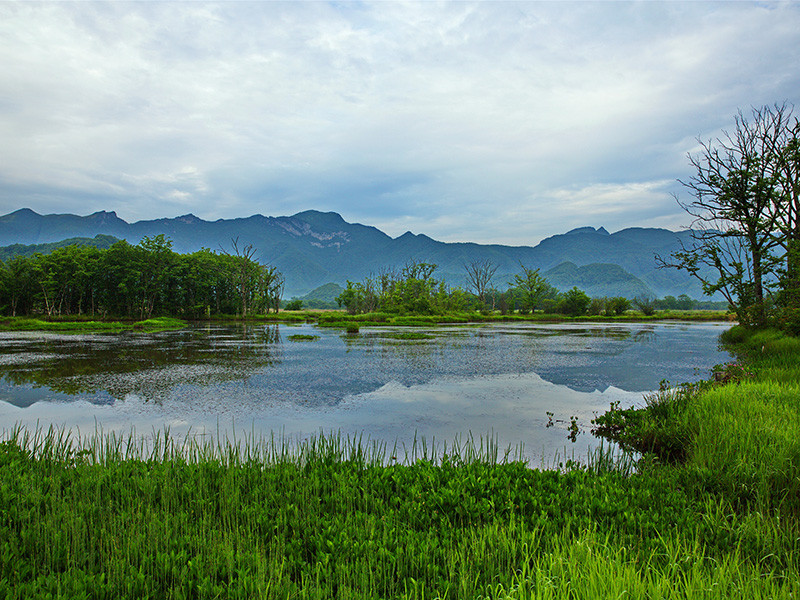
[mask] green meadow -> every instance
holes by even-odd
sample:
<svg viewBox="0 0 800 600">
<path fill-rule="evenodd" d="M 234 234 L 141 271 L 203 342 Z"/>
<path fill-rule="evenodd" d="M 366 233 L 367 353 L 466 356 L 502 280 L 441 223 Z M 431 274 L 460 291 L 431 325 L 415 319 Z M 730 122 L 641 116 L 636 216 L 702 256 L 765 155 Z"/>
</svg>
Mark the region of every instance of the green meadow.
<svg viewBox="0 0 800 600">
<path fill-rule="evenodd" d="M 409 448 L 389 447 L 358 438 L 322 434 L 310 439 L 178 440 L 161 431 L 148 438 L 96 434 L 80 438 L 58 431 L 16 429 L 6 432 L 0 447 L 0 597 L 14 598 L 798 598 L 800 584 L 800 340 L 772 332 L 752 333 L 736 327 L 727 336 L 742 356 L 739 364 L 720 367 L 711 381 L 698 385 L 664 389 L 648 398 L 644 408 L 614 407 L 595 421 L 596 430 L 637 454 L 599 450 L 581 463 L 554 464 L 551 470 L 532 469 L 487 439 L 470 439 L 434 447 L 420 439 Z"/>
</svg>

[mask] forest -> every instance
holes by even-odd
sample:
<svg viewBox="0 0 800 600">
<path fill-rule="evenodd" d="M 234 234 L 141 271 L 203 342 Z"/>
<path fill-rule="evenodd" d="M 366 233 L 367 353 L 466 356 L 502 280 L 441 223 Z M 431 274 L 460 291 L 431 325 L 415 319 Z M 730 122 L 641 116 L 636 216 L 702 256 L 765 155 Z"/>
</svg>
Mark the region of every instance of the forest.
<svg viewBox="0 0 800 600">
<path fill-rule="evenodd" d="M 204 249 L 189 254 L 174 253 L 171 241 L 160 234 L 135 245 L 109 237 L 105 248 L 78 239 L 72 244 L 52 244 L 43 251 L 13 254 L 0 263 L 0 315 L 13 316 L 43 315 L 49 317 L 92 316 L 102 318 L 148 319 L 159 316 L 199 319 L 215 316 L 243 317 L 266 314 L 284 308 L 295 311 L 304 305 L 299 300 L 282 301 L 284 277 L 274 266 L 261 264 L 254 260 L 255 248 L 233 242 L 231 252 Z M 452 287 L 436 276 L 437 264 L 411 260 L 401 269 L 388 268 L 359 282 L 349 282 L 337 298 L 338 305 L 352 314 L 379 312 L 396 314 L 441 315 L 459 313 L 531 314 L 537 312 L 570 316 L 618 316 L 633 308 L 648 316 L 659 310 L 725 309 L 725 303 L 695 300 L 686 295 L 661 299 L 612 297 L 592 298 L 576 287 L 561 293 L 536 270 L 522 265 L 511 281 L 501 282 L 494 276 L 497 267 L 488 261 L 474 261 L 464 265 L 468 283 L 467 289 Z"/>
<path fill-rule="evenodd" d="M 386 269 L 359 282 L 348 281 L 347 286 L 337 298 L 337 303 L 351 314 L 378 312 L 400 314 L 443 314 L 463 312 L 473 312 L 527 315 L 537 312 L 573 317 L 590 316 L 620 316 L 633 308 L 646 316 L 652 316 L 656 311 L 723 310 L 727 308 L 727 302 L 707 301 L 701 302 L 684 294 L 678 297 L 667 296 L 662 299 L 644 296 L 629 299 L 621 296 L 607 297 L 591 297 L 576 286 L 566 291 L 558 291 L 538 270 L 519 264 L 519 271 L 510 281 L 502 282 L 495 277 L 497 266 L 490 261 L 478 260 L 463 264 L 468 284 L 467 289 L 449 287 L 445 281 L 436 277 L 436 265 L 411 260 L 401 269 Z"/>
<path fill-rule="evenodd" d="M 121 240 L 106 249 L 74 245 L 58 248 L 48 254 L 39 253 L 32 256 L 16 256 L 0 264 L 0 311 L 8 316 L 45 315 L 49 316 L 74 315 L 144 319 L 164 315 L 188 318 L 199 318 L 223 314 L 246 316 L 252 313 L 266 313 L 279 308 L 283 287 L 283 275 L 274 267 L 253 261 L 253 246 L 242 247 L 234 240 L 230 251 L 216 252 L 206 249 L 187 254 L 173 252 L 171 241 L 160 235 L 152 238 L 145 237 L 137 246 Z"/>
</svg>

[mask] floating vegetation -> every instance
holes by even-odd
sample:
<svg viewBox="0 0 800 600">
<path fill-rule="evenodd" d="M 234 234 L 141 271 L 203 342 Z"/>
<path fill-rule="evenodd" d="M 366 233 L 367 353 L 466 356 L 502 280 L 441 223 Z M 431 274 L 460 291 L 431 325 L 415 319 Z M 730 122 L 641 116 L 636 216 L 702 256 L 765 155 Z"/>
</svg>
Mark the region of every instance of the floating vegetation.
<svg viewBox="0 0 800 600">
<path fill-rule="evenodd" d="M 321 337 L 317 335 L 305 334 L 295 334 L 287 336 L 288 341 L 298 342 L 313 341 L 317 340 Z"/>
<path fill-rule="evenodd" d="M 391 332 L 381 333 L 378 337 L 399 340 L 426 340 L 435 339 L 435 336 L 425 333 L 413 331 L 407 331 L 403 332 Z"/>
</svg>

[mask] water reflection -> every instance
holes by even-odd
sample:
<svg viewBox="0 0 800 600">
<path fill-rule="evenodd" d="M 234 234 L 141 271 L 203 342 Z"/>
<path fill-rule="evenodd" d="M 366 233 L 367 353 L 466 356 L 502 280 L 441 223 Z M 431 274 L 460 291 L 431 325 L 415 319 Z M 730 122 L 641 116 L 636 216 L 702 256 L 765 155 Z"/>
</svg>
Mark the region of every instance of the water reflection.
<svg viewBox="0 0 800 600">
<path fill-rule="evenodd" d="M 304 344 L 284 344 L 284 326 L 201 326 L 178 332 L 126 333 L 115 335 L 3 334 L 0 355 L 0 373 L 6 394 L 3 399 L 19 406 L 28 405 L 35 394 L 21 403 L 10 390 L 25 385 L 104 404 L 134 392 L 148 401 L 158 401 L 168 389 L 178 386 L 206 387 L 236 381 L 269 390 L 272 399 L 311 405 L 336 404 L 346 395 L 371 392 L 392 381 L 408 386 L 424 384 L 443 377 L 481 377 L 504 374 L 534 372 L 547 381 L 581 392 L 602 391 L 612 386 L 630 391 L 646 391 L 656 388 L 660 380 L 692 381 L 728 356 L 717 348 L 718 325 L 612 325 L 574 326 L 562 325 L 519 325 L 441 328 L 428 330 L 366 329 L 357 335 L 343 335 L 335 331 L 306 327 L 290 328 L 289 336 L 313 330 L 314 340 Z"/>
<path fill-rule="evenodd" d="M 116 335 L 6 334 L 0 338 L 0 375 L 5 393 L 0 398 L 18 406 L 26 406 L 36 401 L 49 398 L 35 394 L 14 395 L 13 387 L 46 388 L 62 396 L 90 396 L 98 403 L 107 403 L 131 393 L 139 393 L 144 399 L 157 401 L 166 390 L 178 385 L 206 386 L 215 382 L 237 380 L 251 375 L 255 370 L 270 367 L 280 362 L 282 351 L 280 327 L 275 325 L 266 327 L 243 326 L 235 328 L 198 327 L 183 331 L 146 334 L 128 332 Z"/>
<path fill-rule="evenodd" d="M 565 444 L 564 431 L 546 430 L 547 410 L 562 420 L 577 415 L 584 424 L 616 400 L 627 406 L 641 400 L 641 392 L 657 388 L 660 380 L 690 381 L 707 375 L 709 368 L 730 358 L 717 347 L 717 337 L 726 326 L 717 324 L 589 324 L 464 326 L 421 330 L 364 327 L 357 336 L 310 326 L 203 325 L 176 332 L 87 335 L 0 333 L 0 424 L 6 429 L 18 421 L 62 424 L 91 428 L 95 422 L 107 428 L 150 430 L 168 424 L 176 431 L 226 429 L 236 423 L 260 432 L 279 430 L 302 434 L 330 428 L 363 433 L 391 441 L 417 433 L 447 439 L 459 434 L 495 432 L 501 441 L 516 444 L 521 441 L 534 450 Z M 290 343 L 288 335 L 317 335 L 317 339 L 303 343 Z M 588 447 L 591 438 L 585 434 L 575 447 Z"/>
</svg>

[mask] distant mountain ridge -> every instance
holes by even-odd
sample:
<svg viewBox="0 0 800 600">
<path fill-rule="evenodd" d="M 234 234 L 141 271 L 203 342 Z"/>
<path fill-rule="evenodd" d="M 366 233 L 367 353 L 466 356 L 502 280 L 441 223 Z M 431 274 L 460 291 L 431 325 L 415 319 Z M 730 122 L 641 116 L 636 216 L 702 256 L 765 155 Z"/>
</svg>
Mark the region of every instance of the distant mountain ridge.
<svg viewBox="0 0 800 600">
<path fill-rule="evenodd" d="M 231 239 L 238 239 L 239 247 L 252 243 L 259 261 L 275 265 L 286 276 L 286 297 L 303 295 L 328 282 L 344 285 L 347 280 L 360 280 L 383 269 L 403 266 L 410 259 L 438 264 L 436 274 L 452 285 L 466 285 L 464 265 L 475 260 L 489 260 L 498 267 L 492 284 L 503 290 L 522 264 L 530 268 L 538 268 L 557 288 L 566 289 L 576 285 L 593 296 L 652 294 L 658 296 L 687 294 L 695 298 L 703 297 L 699 284 L 684 273 L 669 269 L 656 269 L 654 254 L 666 256 L 692 239 L 689 231 L 673 232 L 665 229 L 629 228 L 611 234 L 603 228 L 583 227 L 550 237 L 533 246 L 513 246 L 439 242 L 425 235 L 408 232 L 394 239 L 375 227 L 345 221 L 338 213 L 307 210 L 291 216 L 273 217 L 254 215 L 250 217 L 207 221 L 192 215 L 127 223 L 112 212 L 101 211 L 85 216 L 66 214 L 41 215 L 29 209 L 22 209 L 0 217 L 0 246 L 15 244 L 46 244 L 72 238 L 92 238 L 100 234 L 113 236 L 137 244 L 142 238 L 163 234 L 173 241 L 173 248 L 179 252 L 191 252 L 203 248 L 231 250 Z"/>
</svg>

